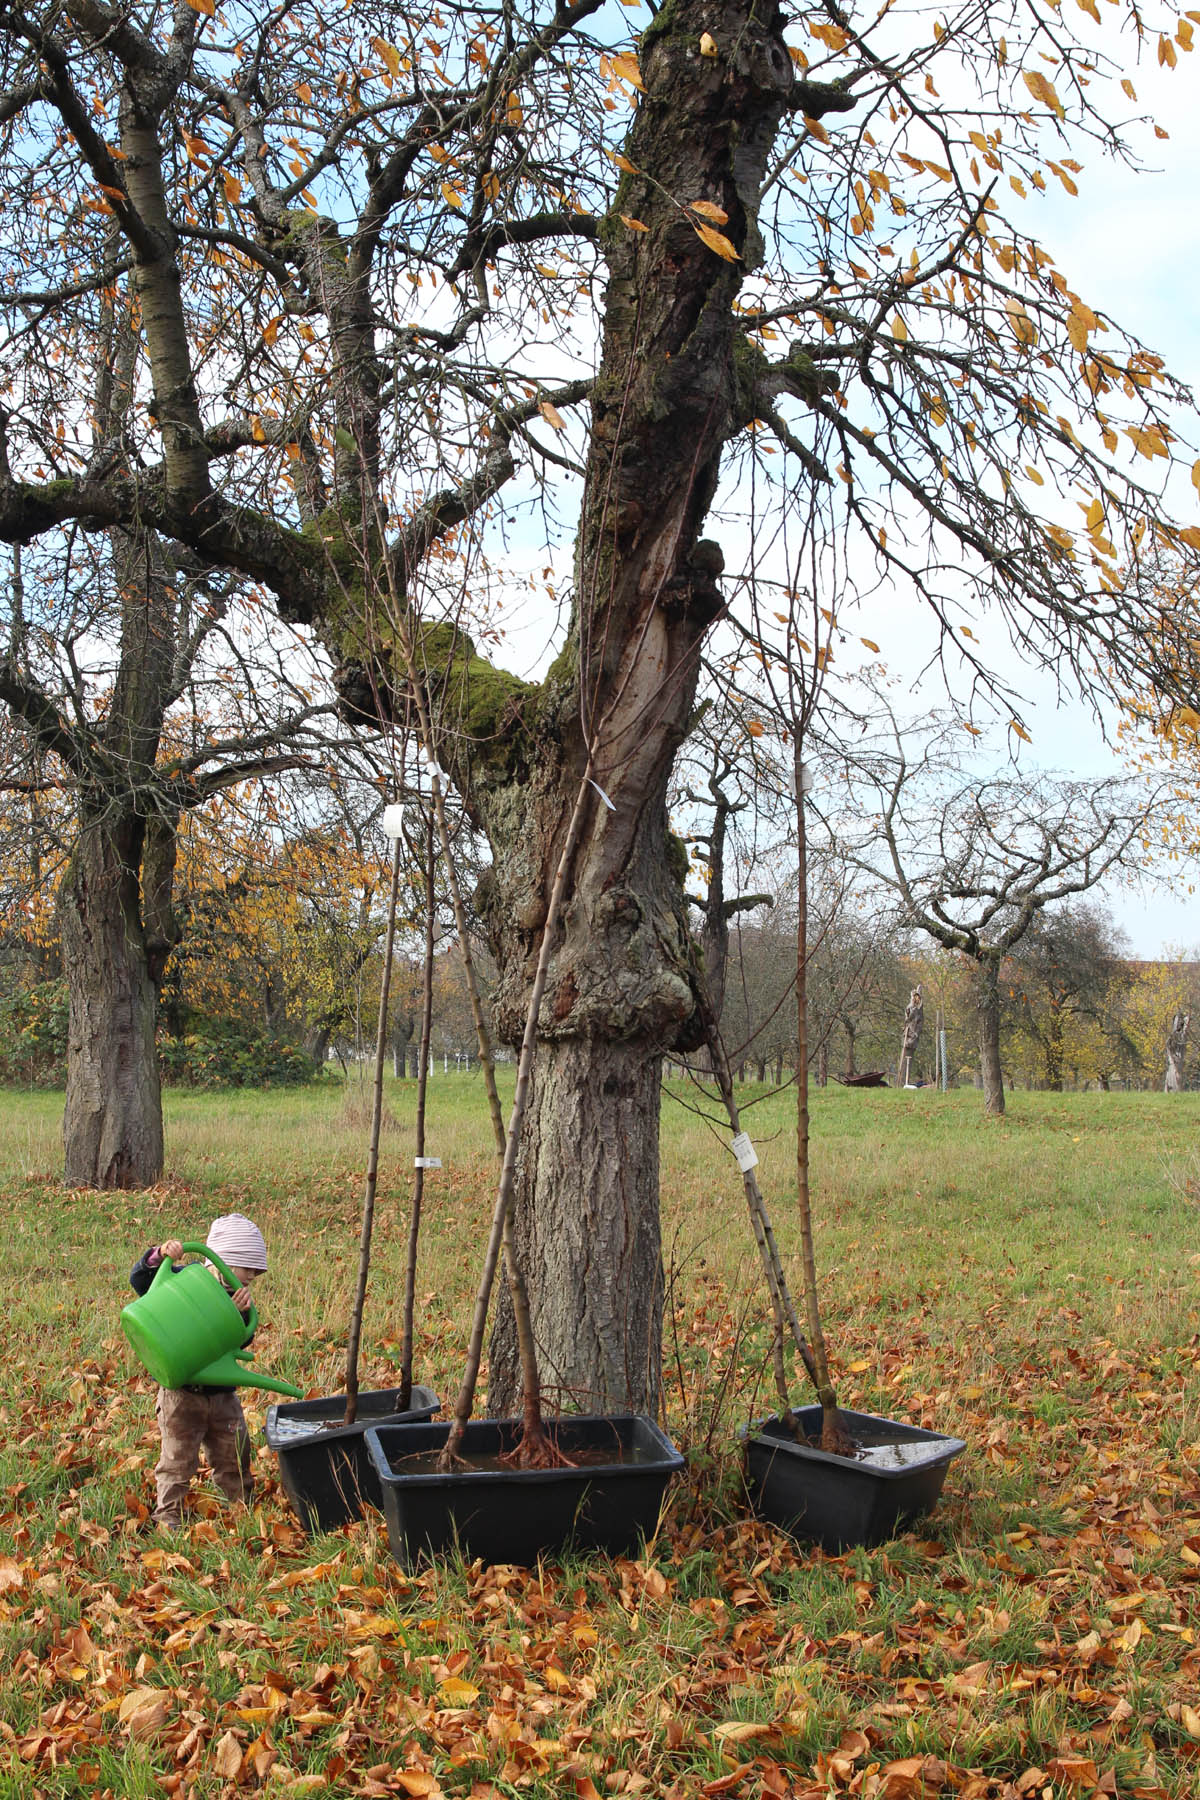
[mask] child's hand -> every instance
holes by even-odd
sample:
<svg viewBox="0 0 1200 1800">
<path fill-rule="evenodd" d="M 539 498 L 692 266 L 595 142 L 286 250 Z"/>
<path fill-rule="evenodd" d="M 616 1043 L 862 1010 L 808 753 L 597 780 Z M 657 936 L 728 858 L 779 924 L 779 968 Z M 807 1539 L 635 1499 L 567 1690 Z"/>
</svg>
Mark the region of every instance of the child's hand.
<svg viewBox="0 0 1200 1800">
<path fill-rule="evenodd" d="M 181 1241 L 177 1239 L 168 1239 L 159 1246 L 161 1258 L 174 1261 L 183 1255 L 183 1246 Z"/>
<path fill-rule="evenodd" d="M 241 1285 L 231 1296 L 234 1304 L 239 1310 L 244 1312 L 249 1310 L 252 1304 L 251 1294 L 249 1288 Z"/>
</svg>

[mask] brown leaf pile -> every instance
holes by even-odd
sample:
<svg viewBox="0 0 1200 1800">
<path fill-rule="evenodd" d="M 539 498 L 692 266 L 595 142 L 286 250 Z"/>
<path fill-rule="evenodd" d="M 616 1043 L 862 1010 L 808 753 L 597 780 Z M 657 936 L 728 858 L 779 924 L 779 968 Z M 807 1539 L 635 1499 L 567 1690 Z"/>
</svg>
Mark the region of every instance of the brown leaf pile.
<svg viewBox="0 0 1200 1800">
<path fill-rule="evenodd" d="M 653 1546 L 639 1559 L 552 1562 L 535 1571 L 476 1566 L 399 1570 L 376 1519 L 312 1544 L 298 1531 L 260 1449 L 257 1510 L 232 1516 L 203 1494 L 182 1537 L 160 1542 L 145 1534 L 155 1444 L 148 1389 L 132 1393 L 117 1348 L 104 1360 L 81 1358 L 61 1381 L 40 1355 L 15 1359 L 14 1398 L 0 1406 L 7 1458 L 0 1532 L 0 1661 L 8 1664 L 0 1729 L 0 1782 L 18 1796 L 122 1795 L 134 1778 L 175 1797 L 266 1795 L 645 1796 L 887 1800 L 1182 1800 L 1200 1787 L 1200 1489 L 1196 1335 L 1161 1351 L 1115 1340 L 1079 1342 L 1064 1309 L 1011 1323 L 995 1308 L 941 1338 L 913 1325 L 889 1337 L 868 1315 L 842 1321 L 844 1403 L 958 1431 L 970 1441 L 935 1515 L 885 1547 L 826 1558 L 743 1513 L 729 1418 L 698 1423 L 699 1396 L 751 1379 L 748 1328 L 714 1282 L 677 1322 L 679 1380 L 669 1404 L 687 1424 L 694 1466 Z M 705 1470 L 706 1441 L 724 1456 Z"/>
</svg>

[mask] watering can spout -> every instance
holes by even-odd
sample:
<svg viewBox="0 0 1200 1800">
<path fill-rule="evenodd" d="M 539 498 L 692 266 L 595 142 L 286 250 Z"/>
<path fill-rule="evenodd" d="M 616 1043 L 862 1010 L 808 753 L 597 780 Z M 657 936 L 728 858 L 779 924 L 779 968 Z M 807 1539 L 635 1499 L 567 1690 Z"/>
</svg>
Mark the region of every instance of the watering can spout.
<svg viewBox="0 0 1200 1800">
<path fill-rule="evenodd" d="M 198 1371 L 193 1379 L 197 1385 L 226 1387 L 240 1386 L 257 1388 L 299 1399 L 303 1397 L 303 1390 L 279 1378 L 262 1373 L 247 1366 L 242 1359 L 247 1353 L 230 1352 L 215 1360 Z"/>
</svg>

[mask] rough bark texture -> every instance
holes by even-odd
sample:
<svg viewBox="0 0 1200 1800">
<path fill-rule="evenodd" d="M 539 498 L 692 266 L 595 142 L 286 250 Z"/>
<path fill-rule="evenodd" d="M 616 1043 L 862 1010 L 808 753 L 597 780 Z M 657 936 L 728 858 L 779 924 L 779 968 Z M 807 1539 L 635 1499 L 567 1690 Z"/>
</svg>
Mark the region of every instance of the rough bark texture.
<svg viewBox="0 0 1200 1800">
<path fill-rule="evenodd" d="M 998 964 L 990 959 L 980 965 L 980 989 L 978 1007 L 981 1081 L 986 1114 L 999 1116 L 1005 1112 L 1004 1084 L 1000 1058 L 1000 1007 L 998 987 Z"/>
<path fill-rule="evenodd" d="M 660 1065 L 639 1043 L 617 1044 L 591 1040 L 571 1040 L 540 1046 L 528 1125 L 522 1143 L 519 1177 L 521 1266 L 538 1269 L 539 1278 L 530 1295 L 546 1403 L 568 1410 L 620 1411 L 634 1398 L 642 1410 L 657 1409 L 662 1290 L 658 1203 L 658 1130 Z M 519 1380 L 511 1306 L 506 1306 L 493 1334 L 489 1361 L 488 1410 L 510 1412 Z"/>
<path fill-rule="evenodd" d="M 142 832 L 135 823 L 85 822 L 64 883 L 61 939 L 70 995 L 66 1106 L 64 1116 L 64 1182 L 68 1187 L 133 1188 L 152 1185 L 162 1174 L 163 1146 L 160 1090 L 155 1043 L 156 986 L 141 919 L 139 870 Z"/>
</svg>

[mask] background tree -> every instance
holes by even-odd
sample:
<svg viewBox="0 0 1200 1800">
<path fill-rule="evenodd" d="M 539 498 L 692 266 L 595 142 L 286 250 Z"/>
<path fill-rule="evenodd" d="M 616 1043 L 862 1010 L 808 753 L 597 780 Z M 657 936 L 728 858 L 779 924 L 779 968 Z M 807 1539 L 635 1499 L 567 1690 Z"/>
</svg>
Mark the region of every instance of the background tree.
<svg viewBox="0 0 1200 1800">
<path fill-rule="evenodd" d="M 1129 943 L 1099 908 L 1079 902 L 1058 905 L 1040 912 L 1015 948 L 1004 977 L 1016 987 L 1022 1022 L 1036 1044 L 1041 1063 L 1041 1081 L 1046 1088 L 1060 1091 L 1070 1070 L 1107 1084 L 1128 1045 L 1123 1033 L 1121 999 L 1128 977 L 1124 960 Z"/>
<path fill-rule="evenodd" d="M 57 541 L 16 562 L 8 594 L 8 653 L 0 662 L 0 695 L 38 770 L 28 792 L 69 791 L 74 818 L 57 893 L 62 967 L 70 1001 L 63 1176 L 69 1186 L 132 1187 L 149 1185 L 162 1174 L 163 1147 L 160 1079 L 155 1046 L 159 994 L 167 961 L 181 934 L 173 897 L 179 818 L 225 788 L 296 766 L 331 706 L 301 696 L 274 646 L 231 618 L 232 586 L 206 581 L 191 558 L 176 558 L 154 533 L 113 529 L 102 537 Z M 112 329 L 101 345 L 95 458 L 117 455 L 123 419 L 132 399 L 133 334 Z"/>
<path fill-rule="evenodd" d="M 840 790 L 853 784 L 858 826 L 847 811 L 825 813 L 826 826 L 845 852 L 896 898 L 905 921 L 948 950 L 960 952 L 975 966 L 979 1053 L 985 1110 L 996 1115 L 1004 1111 L 1004 1081 L 1000 1059 L 1003 964 L 1047 908 L 1089 890 L 1112 870 L 1138 860 L 1158 792 L 1126 779 L 1079 781 L 1045 775 L 969 775 L 954 747 L 961 734 L 954 721 L 905 730 L 892 719 L 881 740 L 859 746 L 844 760 Z"/>
<path fill-rule="evenodd" d="M 661 1055 L 697 1040 L 698 983 L 679 876 L 666 856 L 668 767 L 691 722 L 698 654 L 728 595 L 705 521 L 753 464 L 755 511 L 779 526 L 815 497 L 830 557 L 858 530 L 885 571 L 933 606 L 946 636 L 968 591 L 1009 621 L 1028 655 L 1080 683 L 1192 688 L 1192 629 L 1138 585 L 1142 539 L 1193 555 L 1151 488 L 1177 454 L 1173 406 L 1184 398 L 1154 357 L 1110 327 L 1000 208 L 1001 180 L 1074 183 L 1079 146 L 1122 142 L 1102 110 L 1107 68 L 1052 9 L 964 0 L 934 21 L 915 5 L 860 12 L 812 5 L 787 22 L 773 0 L 670 0 L 633 45 L 594 0 L 529 0 L 494 19 L 451 3 L 416 14 L 370 0 L 332 22 L 309 0 L 268 15 L 35 0 L 0 14 L 6 310 L 14 379 L 0 460 L 0 535 L 23 544 L 73 531 L 145 530 L 225 577 L 258 583 L 287 619 L 312 624 L 332 650 L 344 705 L 378 721 L 403 711 L 416 664 L 438 723 L 438 751 L 495 856 L 488 925 L 499 968 L 497 1027 L 516 1034 L 575 794 L 586 775 L 600 787 L 573 860 L 561 940 L 554 945 L 517 1195 L 517 1233 L 542 1347 L 557 1384 L 585 1405 L 655 1403 L 659 1368 L 657 1097 Z M 570 615 L 558 660 L 536 685 L 497 672 L 435 608 L 447 548 L 473 553 L 491 507 L 501 525 L 544 475 L 550 534 L 571 514 Z M 79 367 L 95 365 L 113 272 L 131 280 L 143 374 L 119 459 L 95 463 L 78 430 Z M 490 1359 L 498 1401 L 516 1394 L 512 1332 L 502 1328 Z M 1063 525 L 1057 489 L 1083 496 L 1083 527 Z"/>
</svg>

